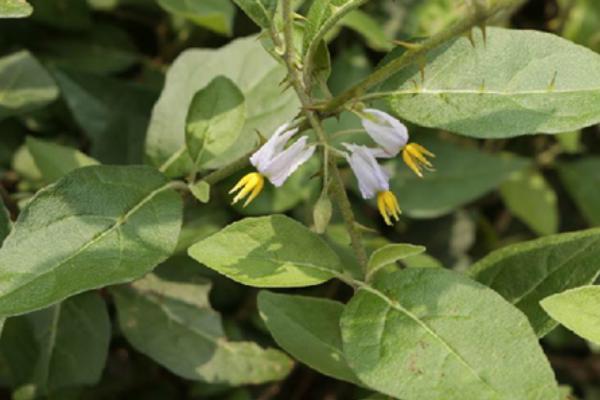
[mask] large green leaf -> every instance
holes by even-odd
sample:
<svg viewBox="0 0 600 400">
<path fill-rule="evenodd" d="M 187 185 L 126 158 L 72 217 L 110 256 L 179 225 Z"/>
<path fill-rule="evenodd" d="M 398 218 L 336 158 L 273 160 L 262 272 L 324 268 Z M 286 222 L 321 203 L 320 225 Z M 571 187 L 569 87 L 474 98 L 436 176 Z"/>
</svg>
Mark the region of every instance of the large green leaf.
<svg viewBox="0 0 600 400">
<path fill-rule="evenodd" d="M 194 0 L 158 0 L 158 4 L 165 10 L 175 15 L 184 17 L 203 27 L 224 35 L 231 35 L 232 31 L 232 25 L 235 9 L 230 0 L 204 0 L 200 1 Z"/>
<path fill-rule="evenodd" d="M 493 252 L 471 267 L 470 273 L 475 279 L 495 290 L 526 314 L 539 337 L 543 336 L 555 327 L 556 323 L 541 309 L 539 302 L 549 296 L 576 287 L 593 283 L 600 273 L 600 228 L 582 231 L 549 236 L 532 241 L 515 244 Z"/>
<path fill-rule="evenodd" d="M 432 160 L 437 171 L 425 174 L 424 178 L 418 178 L 399 158 L 389 163 L 393 168 L 391 180 L 391 188 L 398 196 L 400 206 L 407 215 L 417 218 L 429 218 L 441 216 L 482 196 L 497 187 L 513 173 L 526 167 L 527 163 L 524 159 L 512 156 L 487 154 L 474 148 L 463 147 L 428 136 L 416 140 L 436 154 L 436 158 Z"/>
<path fill-rule="evenodd" d="M 277 7 L 278 0 L 233 0 L 256 24 L 263 28 L 268 28 L 271 26 Z"/>
<path fill-rule="evenodd" d="M 553 189 L 547 182 L 542 174 L 536 171 L 530 170 L 515 173 L 501 186 L 500 192 L 507 206 L 513 214 L 527 224 L 532 230 L 540 235 L 547 235 L 556 233 L 558 231 L 559 219 L 557 197 Z"/>
<path fill-rule="evenodd" d="M 585 217 L 591 225 L 600 226 L 600 190 L 598 190 L 600 183 L 600 157 L 588 157 L 577 161 L 561 163 L 558 166 L 558 172 L 563 183 L 569 193 Z"/>
<path fill-rule="evenodd" d="M 258 305 L 261 316 L 277 343 L 297 359 L 318 371 L 326 375 L 360 385 L 362 384 L 348 366 L 344 358 L 339 323 L 344 307 L 342 303 L 324 299 L 273 293 L 266 291 L 260 291 L 258 298 Z"/>
<path fill-rule="evenodd" d="M 45 307 L 82 291 L 132 280 L 147 272 L 170 255 L 175 248 L 181 224 L 181 199 L 161 174 L 148 167 L 92 166 L 76 170 L 37 194 L 22 212 L 0 250 L 0 315 L 15 315 Z"/>
<path fill-rule="evenodd" d="M 477 35 L 474 46 L 464 36 L 428 53 L 424 79 L 422 83 L 417 65 L 407 68 L 385 82 L 382 88 L 383 93 L 389 92 L 390 103 L 395 112 L 403 118 L 424 126 L 440 128 L 470 136 L 496 138 L 538 133 L 555 133 L 573 130 L 600 122 L 600 55 L 552 34 L 534 31 L 522 31 L 490 28 L 485 45 L 481 35 Z"/>
<path fill-rule="evenodd" d="M 0 0 L 0 18 L 21 18 L 30 16 L 33 11 L 33 9 L 29 3 L 25 0 Z"/>
<path fill-rule="evenodd" d="M 49 308 L 25 315 L 8 319 L 6 323 L 6 331 L 0 342 L 0 363 L 5 363 L 10 377 L 11 386 L 29 386 L 28 390 L 39 396 L 51 393 L 63 388 L 94 384 L 99 380 L 105 365 L 110 337 L 110 321 L 105 303 L 98 294 L 89 292 L 79 295 Z"/>
<path fill-rule="evenodd" d="M 594 342 L 600 346 L 600 286 L 585 286 L 547 297 L 541 301 L 541 305 L 546 312 L 554 319 L 584 338 Z"/>
<path fill-rule="evenodd" d="M 117 287 L 112 289 L 116 302 L 121 330 L 130 343 L 138 350 L 147 355 L 173 372 L 187 379 L 199 380 L 215 383 L 227 383 L 232 385 L 255 384 L 282 379 L 291 371 L 292 361 L 282 353 L 273 349 L 263 349 L 253 343 L 245 342 L 232 342 L 227 340 L 222 329 L 220 317 L 209 305 L 208 296 L 210 285 L 209 281 L 189 283 L 164 280 L 150 273 L 143 279 L 135 282 L 130 286 Z"/>
<path fill-rule="evenodd" d="M 55 72 L 55 76 L 60 87 L 64 98 L 77 123 L 86 133 L 92 141 L 91 155 L 104 163 L 113 163 L 124 164 L 141 163 L 143 159 L 143 149 L 146 129 L 148 125 L 151 109 L 156 98 L 154 91 L 143 86 L 93 74 L 70 70 L 60 70 Z"/>
<path fill-rule="evenodd" d="M 196 165 L 209 161 L 222 153 L 235 144 L 244 125 L 246 112 L 246 107 L 243 94 L 231 80 L 223 76 L 219 76 L 214 79 L 204 88 L 198 91 L 193 98 L 186 119 L 186 142 L 189 154 Z"/>
<path fill-rule="evenodd" d="M 206 86 L 211 80 L 220 75 L 230 78 L 240 89 L 244 95 L 247 107 L 246 122 L 239 141 L 232 146 L 227 153 L 202 167 L 207 168 L 218 168 L 245 154 L 254 148 L 256 137 L 255 131 L 259 130 L 263 135 L 268 136 L 280 125 L 291 120 L 298 111 L 298 100 L 292 90 L 287 90 L 282 93 L 282 88 L 279 84 L 285 76 L 285 68 L 272 59 L 259 43 L 255 36 L 236 40 L 221 49 L 201 49 L 187 50 L 175 60 L 168 73 L 164 90 L 154 108 L 147 136 L 146 151 L 151 162 L 157 167 L 162 165 L 167 174 L 171 176 L 184 175 L 191 170 L 192 163 L 185 146 L 185 126 L 187 111 L 196 92 Z"/>
<path fill-rule="evenodd" d="M 346 307 L 341 320 L 344 353 L 352 369 L 363 382 L 377 391 L 406 400 L 479 400 L 483 399 L 506 400 L 558 400 L 558 389 L 551 369 L 526 318 L 522 314 L 493 291 L 459 274 L 443 269 L 409 269 L 384 275 L 375 281 L 374 288 L 361 288 Z"/>
<path fill-rule="evenodd" d="M 20 51 L 10 55 L 0 58 L 0 120 L 9 116 L 28 112 L 42 107 L 55 100 L 58 96 L 58 88 L 52 79 L 40 63 L 27 51 Z"/>
<path fill-rule="evenodd" d="M 315 285 L 327 281 L 340 273 L 342 269 L 339 258 L 320 237 L 298 222 L 282 215 L 273 215 L 268 217 L 248 218 L 230 225 L 216 234 L 191 246 L 188 252 L 191 257 L 210 268 L 234 280 L 246 285 L 260 287 L 297 287 Z"/>
<path fill-rule="evenodd" d="M 81 152 L 76 149 L 60 145 L 44 140 L 28 137 L 26 142 L 28 149 L 43 177 L 46 182 L 51 183 L 59 179 L 71 171 L 84 166 L 97 165 L 97 161 Z"/>
<path fill-rule="evenodd" d="M 377 271 L 386 266 L 395 263 L 400 260 L 418 255 L 425 252 L 426 248 L 422 246 L 418 246 L 409 244 L 394 243 L 392 244 L 388 244 L 377 249 L 370 255 L 367 266 L 367 277 L 374 276 Z"/>
</svg>

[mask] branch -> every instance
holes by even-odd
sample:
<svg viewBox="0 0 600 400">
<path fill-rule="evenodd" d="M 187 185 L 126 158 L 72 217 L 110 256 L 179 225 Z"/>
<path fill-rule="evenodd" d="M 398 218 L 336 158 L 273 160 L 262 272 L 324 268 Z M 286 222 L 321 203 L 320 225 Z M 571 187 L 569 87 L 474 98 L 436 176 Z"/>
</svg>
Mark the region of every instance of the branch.
<svg viewBox="0 0 600 400">
<path fill-rule="evenodd" d="M 384 81 L 394 75 L 399 71 L 442 44 L 453 38 L 463 34 L 476 26 L 483 26 L 488 19 L 496 15 L 501 11 L 511 9 L 521 4 L 523 0 L 488 0 L 487 5 L 481 5 L 479 0 L 472 0 L 473 12 L 454 24 L 431 37 L 423 42 L 410 47 L 404 54 L 385 65 L 354 86 L 328 102 L 317 108 L 323 113 L 327 115 L 336 114 L 350 101 L 361 96 L 372 87 Z"/>
</svg>

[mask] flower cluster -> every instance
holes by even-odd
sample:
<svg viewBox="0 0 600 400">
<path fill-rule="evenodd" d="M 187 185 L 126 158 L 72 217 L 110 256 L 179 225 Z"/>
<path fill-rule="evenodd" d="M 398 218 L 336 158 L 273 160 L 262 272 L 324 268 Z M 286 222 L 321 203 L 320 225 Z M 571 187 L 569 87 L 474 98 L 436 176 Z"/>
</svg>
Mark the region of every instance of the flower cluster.
<svg viewBox="0 0 600 400">
<path fill-rule="evenodd" d="M 389 114 L 375 109 L 366 109 L 361 112 L 363 128 L 378 146 L 373 148 L 362 145 L 344 143 L 346 159 L 358 181 L 359 189 L 364 199 L 376 198 L 378 209 L 387 225 L 392 225 L 392 219 L 398 221 L 401 211 L 396 196 L 390 191 L 389 176 L 376 159 L 396 157 L 401 151 L 404 162 L 421 178 L 424 169 L 433 170 L 432 165 L 427 157 L 435 157 L 432 153 L 417 143 L 409 143 L 409 135 L 406 126 Z M 233 200 L 233 205 L 246 197 L 244 207 L 257 197 L 263 189 L 265 177 L 276 187 L 281 186 L 290 175 L 312 156 L 315 150 L 315 145 L 309 145 L 307 136 L 303 136 L 286 148 L 287 144 L 299 129 L 291 129 L 288 123 L 278 129 L 265 144 L 251 156 L 250 163 L 258 170 L 244 176 L 229 193 L 237 193 Z"/>
</svg>

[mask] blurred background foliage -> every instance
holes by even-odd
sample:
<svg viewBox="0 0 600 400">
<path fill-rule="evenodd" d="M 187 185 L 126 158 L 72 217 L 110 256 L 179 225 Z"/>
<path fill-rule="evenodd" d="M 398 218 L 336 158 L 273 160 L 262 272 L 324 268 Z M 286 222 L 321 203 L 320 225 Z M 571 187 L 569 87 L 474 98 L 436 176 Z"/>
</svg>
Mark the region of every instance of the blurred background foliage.
<svg viewBox="0 0 600 400">
<path fill-rule="evenodd" d="M 257 27 L 229 0 L 30 0 L 31 7 L 21 0 L 0 1 L 2 15 L 22 16 L 34 11 L 28 19 L 0 19 L 0 194 L 13 219 L 34 192 L 76 167 L 92 164 L 138 164 L 150 161 L 144 147 L 152 111 L 164 85 L 169 65 L 188 48 L 216 49 L 238 38 L 258 33 Z M 420 180 L 394 160 L 389 163 L 393 190 L 398 194 L 404 213 L 401 223 L 389 229 L 381 223 L 374 208 L 353 193 L 354 207 L 372 248 L 391 241 L 425 245 L 429 253 L 419 261 L 461 270 L 491 251 L 505 245 L 553 233 L 600 226 L 600 131 L 598 127 L 552 136 L 528 136 L 507 140 L 477 140 L 413 126 L 410 130 L 436 154 L 436 172 Z M 210 204 L 201 205 L 189 195 L 186 199 L 185 222 L 177 254 L 158 269 L 159 274 L 190 276 L 212 279 L 211 304 L 221 313 L 228 338 L 252 340 L 264 345 L 274 344 L 256 311 L 256 290 L 239 285 L 193 263 L 185 254 L 185 248 L 242 216 L 285 212 L 310 226 L 319 191 L 317 179 L 306 183 L 319 167 L 310 162 L 279 191 L 268 190 L 246 210 L 229 206 L 226 191 L 239 176 L 230 177 L 213 191 Z M 109 355 L 101 382 L 86 388 L 63 389 L 50 396 L 59 399 L 154 399 L 179 398 L 239 400 L 252 399 L 358 399 L 368 396 L 368 392 L 321 375 L 299 364 L 284 381 L 259 386 L 231 387 L 183 380 L 129 347 L 114 323 Z M 371 72 L 393 46 L 392 39 L 407 40 L 430 35 L 458 18 L 463 2 L 458 0 L 377 0 L 347 15 L 328 38 L 333 68 L 327 84 L 334 95 Z M 511 16 L 505 16 L 493 23 L 519 29 L 535 29 L 555 33 L 600 52 L 600 0 L 529 0 Z M 562 328 L 558 328 L 542 342 L 560 383 L 568 386 L 577 399 L 600 400 L 600 350 Z M 15 343 L 20 343 L 20 362 L 26 365 L 35 342 L 16 322 L 7 321 L 0 345 L 0 398 L 9 398 L 20 379 L 14 362 Z M 325 235 L 352 269 L 356 267 L 340 217 L 336 214 Z M 327 120 L 326 127 L 343 141 L 355 135 L 360 121 L 344 113 L 339 120 Z M 294 292 L 325 296 L 333 292 L 342 301 L 352 294 L 334 282 Z M 208 82 L 218 73 L 219 65 L 196 72 Z M 3 92 L 24 83 L 25 75 L 30 79 L 18 96 L 4 96 Z M 251 55 L 243 54 L 222 61 L 242 66 Z M 301 12 L 309 7 L 310 0 L 298 2 Z M 349 187 L 355 184 L 350 174 L 345 171 Z M 27 398 L 25 388 L 14 397 Z M 110 305 L 112 297 L 102 293 Z M 112 306 L 109 318 L 116 319 Z"/>
</svg>

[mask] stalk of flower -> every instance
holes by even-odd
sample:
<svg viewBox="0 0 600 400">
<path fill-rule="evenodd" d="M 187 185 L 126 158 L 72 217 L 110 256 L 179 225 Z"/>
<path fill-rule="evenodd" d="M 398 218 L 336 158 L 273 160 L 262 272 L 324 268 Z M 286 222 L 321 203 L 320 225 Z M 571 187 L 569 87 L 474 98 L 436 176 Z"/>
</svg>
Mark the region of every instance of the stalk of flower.
<svg viewBox="0 0 600 400">
<path fill-rule="evenodd" d="M 434 171 L 433 166 L 427 157 L 435 157 L 435 155 L 421 145 L 416 143 L 408 143 L 409 136 L 407 127 L 394 117 L 387 113 L 376 109 L 365 109 L 361 111 L 363 127 L 372 139 L 381 147 L 381 151 L 375 155 L 379 158 L 391 158 L 397 156 L 402 150 L 402 158 L 409 168 L 419 177 L 423 177 L 423 169 Z"/>
<path fill-rule="evenodd" d="M 235 204 L 246 197 L 244 207 L 251 203 L 263 190 L 265 183 L 265 177 L 276 187 L 282 186 L 289 176 L 293 173 L 314 154 L 315 149 L 314 145 L 307 145 L 308 137 L 304 136 L 300 138 L 291 145 L 286 148 L 287 143 L 298 131 L 298 129 L 289 129 L 289 124 L 284 124 L 278 128 L 265 144 L 258 149 L 250 158 L 250 162 L 258 171 L 246 174 L 230 191 L 230 194 L 237 192 L 231 204 Z"/>
<path fill-rule="evenodd" d="M 343 144 L 351 153 L 346 158 L 358 181 L 360 191 L 363 198 L 368 199 L 376 198 L 378 210 L 387 225 L 392 225 L 392 217 L 398 222 L 401 211 L 396 196 L 390 191 L 389 184 L 389 176 L 377 162 L 376 156 L 381 154 L 382 150 L 353 144 Z"/>
</svg>

